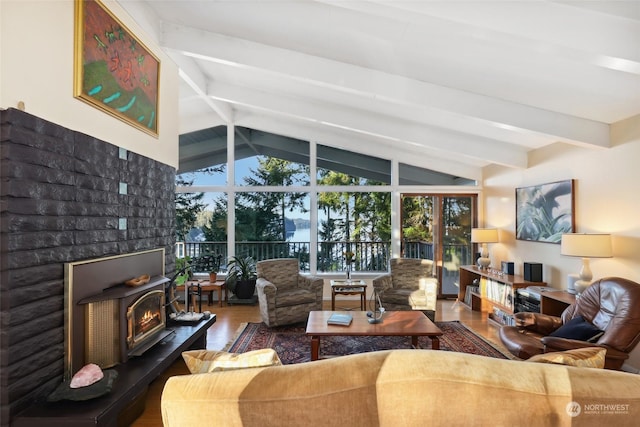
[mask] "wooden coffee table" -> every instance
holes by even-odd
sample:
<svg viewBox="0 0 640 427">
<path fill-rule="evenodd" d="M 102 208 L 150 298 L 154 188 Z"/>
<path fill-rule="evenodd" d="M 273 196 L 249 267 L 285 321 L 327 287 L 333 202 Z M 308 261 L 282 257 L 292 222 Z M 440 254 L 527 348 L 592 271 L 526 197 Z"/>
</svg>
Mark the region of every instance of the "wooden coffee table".
<svg viewBox="0 0 640 427">
<path fill-rule="evenodd" d="M 432 341 L 432 349 L 439 350 L 439 337 L 444 334 L 435 324 L 420 311 L 400 311 L 384 312 L 383 323 L 369 324 L 365 311 L 339 312 L 352 314 L 353 320 L 350 326 L 328 325 L 327 320 L 334 311 L 310 311 L 305 334 L 311 337 L 311 360 L 319 360 L 320 338 L 324 336 L 407 336 L 411 337 L 411 343 L 414 348 L 418 348 L 418 336 L 429 336 Z"/>
</svg>

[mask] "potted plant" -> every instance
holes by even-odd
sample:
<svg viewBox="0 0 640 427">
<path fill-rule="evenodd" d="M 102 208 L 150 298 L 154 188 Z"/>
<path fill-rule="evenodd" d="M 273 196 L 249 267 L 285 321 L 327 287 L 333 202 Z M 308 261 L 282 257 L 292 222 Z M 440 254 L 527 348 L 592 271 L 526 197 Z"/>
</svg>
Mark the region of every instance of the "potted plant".
<svg viewBox="0 0 640 427">
<path fill-rule="evenodd" d="M 256 263 L 252 257 L 241 257 L 235 256 L 230 258 L 227 264 L 227 275 L 225 281 L 226 287 L 240 299 L 249 299 L 253 297 L 257 280 Z"/>
<path fill-rule="evenodd" d="M 186 282 L 192 278 L 191 263 L 191 259 L 188 255 L 183 258 L 176 258 L 176 264 L 175 270 L 176 272 L 173 280 L 176 286 L 184 285 Z"/>
<path fill-rule="evenodd" d="M 217 274 L 221 268 L 222 255 L 218 254 L 215 255 L 211 253 L 206 253 L 198 257 L 194 262 L 196 271 L 208 271 L 210 283 L 214 283 L 217 279 Z"/>
<path fill-rule="evenodd" d="M 217 274 L 219 271 L 221 266 L 222 256 L 223 255 L 217 254 L 219 255 L 212 256 L 212 258 L 209 264 L 210 268 L 209 273 L 209 280 L 212 284 L 216 282 L 217 278 Z"/>
</svg>

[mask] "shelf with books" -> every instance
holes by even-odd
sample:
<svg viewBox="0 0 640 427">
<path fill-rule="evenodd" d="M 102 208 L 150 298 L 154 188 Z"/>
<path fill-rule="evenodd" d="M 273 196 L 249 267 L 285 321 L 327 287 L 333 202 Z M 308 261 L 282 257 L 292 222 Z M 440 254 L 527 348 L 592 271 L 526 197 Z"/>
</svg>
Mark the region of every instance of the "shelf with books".
<svg viewBox="0 0 640 427">
<path fill-rule="evenodd" d="M 460 279 L 459 300 L 468 308 L 474 311 L 487 312 L 489 319 L 498 324 L 509 324 L 513 318 L 515 295 L 516 289 L 531 286 L 544 286 L 546 282 L 534 282 L 525 280 L 522 276 L 502 274 L 495 274 L 488 270 L 481 269 L 476 266 L 460 266 Z"/>
</svg>

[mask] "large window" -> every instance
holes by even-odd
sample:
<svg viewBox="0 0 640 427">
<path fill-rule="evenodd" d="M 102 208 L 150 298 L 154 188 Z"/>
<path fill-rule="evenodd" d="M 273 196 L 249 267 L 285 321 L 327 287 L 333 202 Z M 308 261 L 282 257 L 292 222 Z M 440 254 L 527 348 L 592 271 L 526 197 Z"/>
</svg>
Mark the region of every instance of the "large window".
<svg viewBox="0 0 640 427">
<path fill-rule="evenodd" d="M 320 185 L 335 186 L 384 185 L 389 185 L 391 182 L 391 161 L 372 156 L 335 148 L 329 147 L 322 145 L 317 145 L 317 178 Z"/>
<path fill-rule="evenodd" d="M 340 274 L 346 270 L 345 254 L 353 251 L 355 258 L 350 267 L 354 274 L 387 271 L 390 258 L 397 255 L 432 259 L 437 263 L 439 276 L 445 268 L 454 271 L 453 266 L 466 262 L 467 253 L 451 248 L 462 243 L 451 240 L 459 231 L 454 224 L 466 215 L 475 218 L 475 196 L 461 196 L 459 202 L 453 203 L 459 196 L 426 194 L 430 181 L 443 185 L 468 185 L 459 179 L 405 164 L 397 164 L 398 177 L 393 178 L 393 161 L 310 142 L 297 140 L 243 128 L 235 128 L 234 138 L 230 139 L 222 132 L 198 132 L 185 138 L 185 152 L 190 156 L 182 163 L 183 137 L 181 135 L 181 155 L 180 172 L 177 176 L 177 223 L 179 255 L 198 256 L 205 253 L 223 256 L 225 260 L 231 255 L 252 256 L 257 260 L 292 256 L 300 260 L 301 269 L 305 271 Z M 412 189 L 422 188 L 424 193 L 399 198 L 405 185 Z M 473 199 L 471 211 L 461 212 L 465 201 Z M 444 283 L 440 293 L 451 294 L 448 283 Z M 225 156 L 227 146 L 235 147 L 233 152 Z"/>
<path fill-rule="evenodd" d="M 345 271 L 347 267 L 344 255 L 348 252 L 353 252 L 354 258 L 351 268 L 354 272 L 363 271 L 386 271 L 391 251 L 391 219 L 390 192 L 322 192 L 317 195 L 318 207 L 318 239 L 317 269 L 322 272 Z"/>
<path fill-rule="evenodd" d="M 285 187 L 290 186 L 309 185 L 309 142 L 289 139 L 284 141 L 264 132 L 251 131 L 250 140 L 247 135 L 240 134 L 244 137 L 235 138 L 235 184 L 242 186 L 278 186 Z"/>
</svg>

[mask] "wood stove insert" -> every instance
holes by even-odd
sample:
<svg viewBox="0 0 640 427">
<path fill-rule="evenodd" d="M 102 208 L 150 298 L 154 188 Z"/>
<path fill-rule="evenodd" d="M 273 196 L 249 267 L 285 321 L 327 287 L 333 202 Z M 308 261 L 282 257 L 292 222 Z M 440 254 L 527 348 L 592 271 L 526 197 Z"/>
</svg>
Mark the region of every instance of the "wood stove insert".
<svg viewBox="0 0 640 427">
<path fill-rule="evenodd" d="M 165 330 L 165 311 L 160 306 L 159 323 L 145 335 L 129 339 L 130 330 L 127 314 L 131 306 L 146 294 L 157 295 L 162 292 L 164 300 L 164 288 L 169 279 L 164 276 L 164 248 L 159 249 L 65 264 L 65 299 L 68 316 L 66 327 L 65 379 L 69 379 L 83 366 L 88 363 L 95 363 L 104 369 L 127 361 L 130 357 L 142 354 L 146 350 L 166 337 L 171 332 Z M 145 274 L 151 275 L 148 283 L 135 287 L 125 286 L 124 281 Z"/>
</svg>

